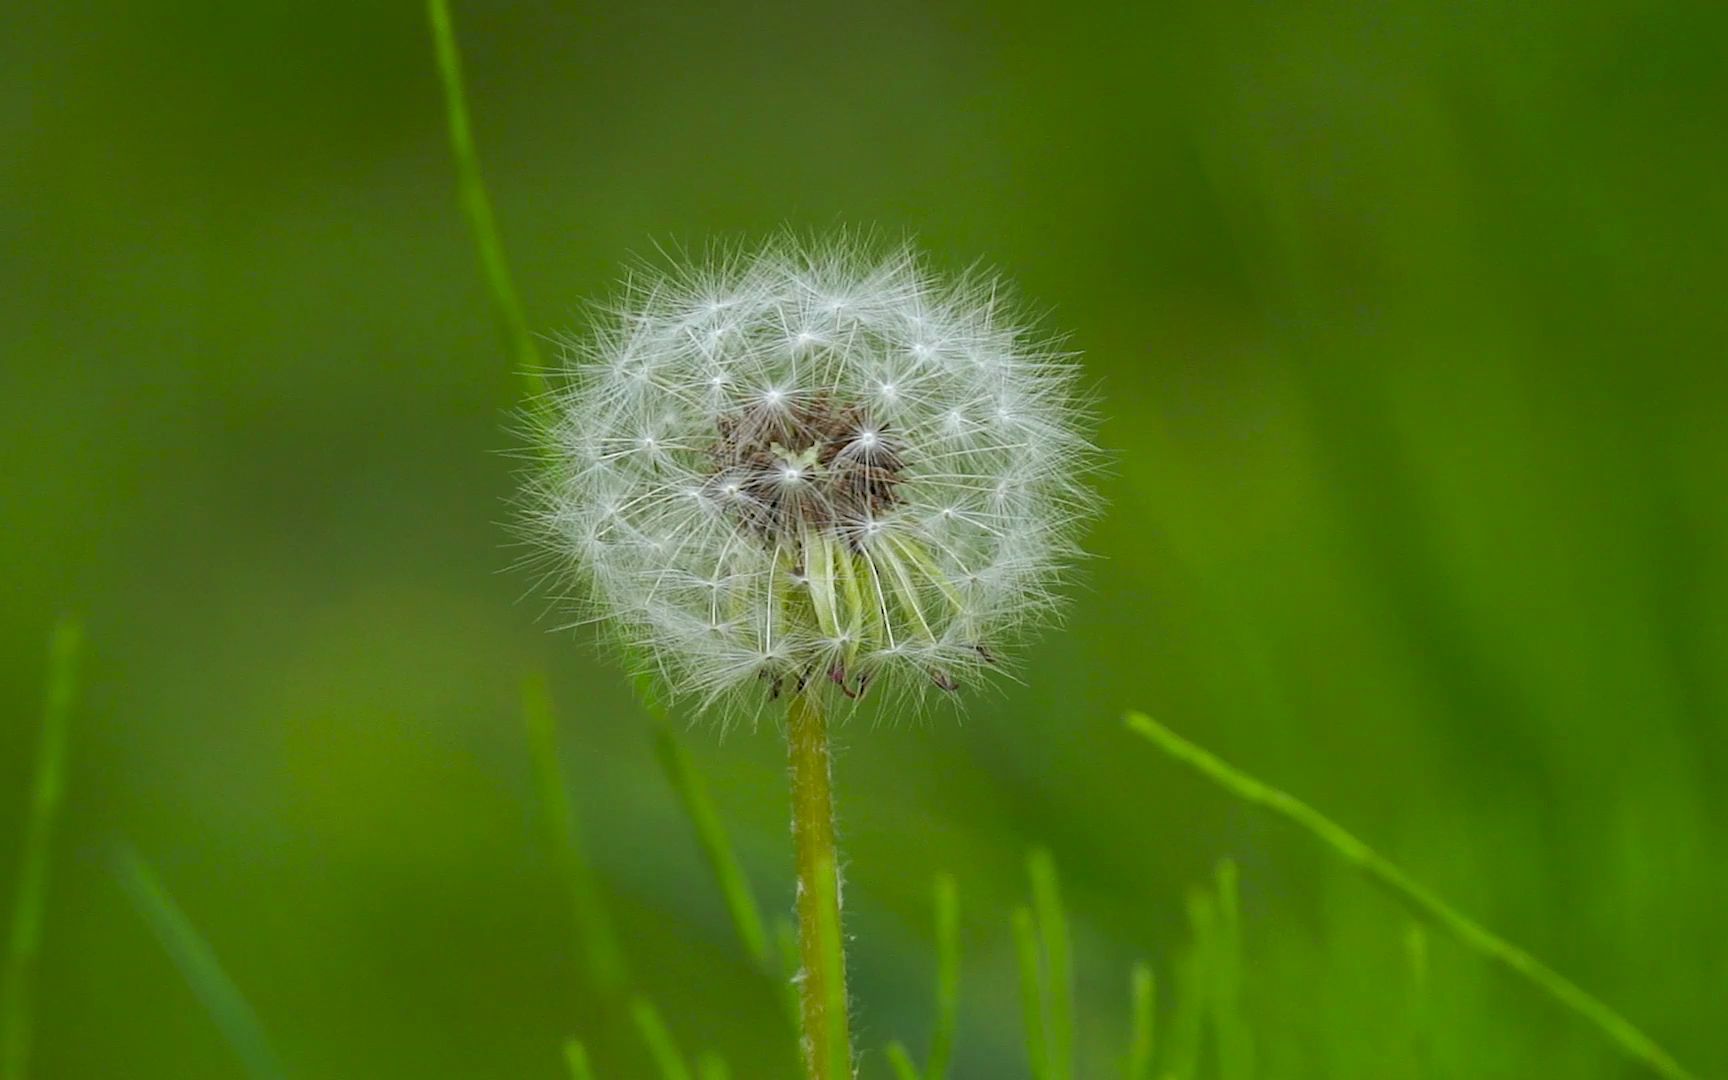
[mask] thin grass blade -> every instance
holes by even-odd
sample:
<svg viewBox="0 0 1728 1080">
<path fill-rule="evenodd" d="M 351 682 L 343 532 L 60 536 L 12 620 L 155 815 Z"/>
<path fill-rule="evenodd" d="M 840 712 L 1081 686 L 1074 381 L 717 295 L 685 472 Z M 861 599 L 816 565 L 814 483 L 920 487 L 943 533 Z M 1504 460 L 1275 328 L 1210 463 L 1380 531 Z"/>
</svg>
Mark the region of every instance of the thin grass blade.
<svg viewBox="0 0 1728 1080">
<path fill-rule="evenodd" d="M 42 724 L 39 733 L 21 862 L 4 965 L 0 972 L 0 1079 L 21 1080 L 27 1075 L 34 1020 L 34 975 L 41 946 L 43 919 L 50 874 L 52 843 L 64 795 L 71 712 L 77 688 L 77 668 L 83 639 L 79 622 L 64 616 L 51 633 Z"/>
<path fill-rule="evenodd" d="M 117 858 L 118 879 L 133 904 L 151 928 L 240 1059 L 248 1075 L 256 1080 L 282 1080 L 287 1074 L 270 1045 L 259 1017 L 220 963 L 214 951 L 169 894 L 156 872 L 136 851 L 126 847 Z"/>
<path fill-rule="evenodd" d="M 1130 982 L 1130 1029 L 1129 1050 L 1125 1073 L 1126 1080 L 1150 1080 L 1154 1060 L 1155 1042 L 1156 988 L 1153 972 L 1148 964 L 1140 962 L 1133 967 Z"/>
<path fill-rule="evenodd" d="M 708 1051 L 700 1055 L 697 1062 L 697 1080 L 731 1080 L 732 1074 L 730 1068 L 722 1057 L 714 1051 Z"/>
<path fill-rule="evenodd" d="M 957 1031 L 961 961 L 959 930 L 960 911 L 957 883 L 952 874 L 937 875 L 934 892 L 937 958 L 936 1015 L 930 1050 L 925 1070 L 925 1080 L 946 1080 Z"/>
<path fill-rule="evenodd" d="M 449 141 L 457 173 L 459 198 L 470 225 L 487 285 L 514 361 L 530 398 L 540 398 L 544 391 L 544 365 L 525 316 L 507 260 L 491 202 L 482 177 L 467 104 L 460 50 L 447 0 L 428 0 L 427 13 L 446 107 Z"/>
<path fill-rule="evenodd" d="M 1264 783 L 1183 738 L 1144 714 L 1136 712 L 1124 717 L 1128 728 L 1174 759 L 1184 763 L 1240 799 L 1263 808 L 1300 827 L 1390 893 L 1416 915 L 1442 929 L 1475 953 L 1512 971 L 1590 1025 L 1627 1054 L 1669 1080 L 1694 1080 L 1695 1075 L 1678 1063 L 1672 1055 L 1615 1010 L 1528 953 L 1468 917 L 1343 828 L 1292 795 Z"/>
<path fill-rule="evenodd" d="M 569 1080 L 595 1080 L 586 1047 L 579 1040 L 571 1039 L 565 1042 L 563 1050 Z"/>
<path fill-rule="evenodd" d="M 885 1055 L 895 1075 L 896 1080 L 920 1080 L 919 1072 L 905 1045 L 898 1041 L 892 1041 L 885 1047 Z"/>
<path fill-rule="evenodd" d="M 1028 1062 L 1033 1080 L 1051 1080 L 1049 1050 L 1045 1029 L 1043 1001 L 1043 981 L 1040 962 L 1038 932 L 1032 911 L 1023 905 L 1013 910 L 1012 924 L 1018 969 L 1022 1014 Z"/>
<path fill-rule="evenodd" d="M 1175 1008 L 1170 1028 L 1167 1076 L 1182 1080 L 1193 1080 L 1199 1073 L 1203 1032 L 1216 958 L 1216 904 L 1210 893 L 1196 889 L 1188 892 L 1187 911 L 1192 937 L 1189 947 L 1179 958 L 1176 969 Z"/>
<path fill-rule="evenodd" d="M 1071 1080 L 1074 1066 L 1074 1030 L 1073 973 L 1071 938 L 1061 899 L 1059 881 L 1053 858 L 1047 850 L 1040 848 L 1030 854 L 1028 860 L 1034 907 L 1048 972 L 1045 997 L 1049 1021 L 1050 1080 Z"/>
<path fill-rule="evenodd" d="M 1421 1078 L 1435 1075 L 1433 1028 L 1430 1012 L 1429 987 L 1429 949 L 1427 932 L 1422 924 L 1413 921 L 1407 926 L 1404 944 L 1409 981 L 1409 1027 L 1411 1035 L 1412 1074 L 1416 1077 Z"/>
<path fill-rule="evenodd" d="M 1233 861 L 1224 858 L 1216 868 L 1216 897 L 1218 917 L 1215 960 L 1210 998 L 1213 1031 L 1216 1042 L 1220 1080 L 1250 1080 L 1254 1073 L 1254 1047 L 1251 1032 L 1243 1017 L 1240 1004 L 1242 961 L 1241 929 L 1239 903 L 1238 873 Z"/>
<path fill-rule="evenodd" d="M 36 736 L 36 763 L 24 825 L 24 848 L 12 910 L 12 929 L 7 937 L 4 968 L 0 968 L 0 1080 L 23 1080 L 29 1068 L 29 1045 L 35 1029 L 35 991 L 36 957 L 41 951 L 41 924 L 48 897 L 48 883 L 55 828 L 60 820 L 60 805 L 66 794 L 66 764 L 74 697 L 78 691 L 78 658 L 83 648 L 83 630 L 72 617 L 61 617 L 48 640 L 48 679 L 41 709 L 41 733 Z"/>
<path fill-rule="evenodd" d="M 632 999 L 630 1006 L 633 1021 L 655 1064 L 661 1080 L 692 1080 L 691 1074 L 658 1010 L 648 999 L 639 996 Z"/>
<path fill-rule="evenodd" d="M 740 940 L 749 956 L 766 971 L 770 969 L 771 953 L 762 913 L 700 774 L 682 745 L 669 730 L 662 728 L 655 734 L 657 755 L 692 824 L 725 899 Z"/>
<path fill-rule="evenodd" d="M 527 678 L 523 688 L 523 712 L 539 793 L 555 850 L 555 856 L 568 891 L 588 973 L 594 988 L 606 996 L 618 992 L 627 980 L 627 964 L 585 847 L 579 821 L 559 757 L 556 727 L 550 693 L 543 677 Z"/>
</svg>

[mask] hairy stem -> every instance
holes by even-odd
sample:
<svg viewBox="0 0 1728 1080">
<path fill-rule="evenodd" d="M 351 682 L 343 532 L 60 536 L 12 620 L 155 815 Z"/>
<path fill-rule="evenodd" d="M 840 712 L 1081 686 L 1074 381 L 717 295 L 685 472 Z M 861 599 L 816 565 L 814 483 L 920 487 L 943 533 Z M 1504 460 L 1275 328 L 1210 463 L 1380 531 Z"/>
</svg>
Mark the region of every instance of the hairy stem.
<svg viewBox="0 0 1728 1080">
<path fill-rule="evenodd" d="M 841 924 L 827 719 L 816 695 L 800 692 L 791 696 L 788 715 L 788 744 L 797 885 L 798 944 L 802 969 L 799 981 L 804 1056 L 809 1080 L 852 1080 Z"/>
</svg>

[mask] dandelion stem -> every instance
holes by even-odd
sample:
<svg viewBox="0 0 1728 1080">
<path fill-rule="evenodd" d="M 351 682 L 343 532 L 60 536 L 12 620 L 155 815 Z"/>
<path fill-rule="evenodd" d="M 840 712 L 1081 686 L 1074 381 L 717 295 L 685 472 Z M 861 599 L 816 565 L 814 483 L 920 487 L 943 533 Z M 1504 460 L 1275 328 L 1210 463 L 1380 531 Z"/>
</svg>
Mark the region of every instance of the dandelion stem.
<svg viewBox="0 0 1728 1080">
<path fill-rule="evenodd" d="M 797 885 L 798 938 L 802 969 L 799 982 L 805 1063 L 809 1080 L 852 1080 L 844 960 L 840 922 L 840 903 L 827 720 L 818 697 L 802 691 L 791 696 L 788 715 L 788 740 Z"/>
<path fill-rule="evenodd" d="M 1526 952 L 1469 918 L 1352 834 L 1294 796 L 1253 778 L 1141 713 L 1127 714 L 1126 725 L 1170 756 L 1186 764 L 1246 802 L 1258 805 L 1306 830 L 1386 890 L 1417 915 L 1443 929 L 1468 948 L 1518 974 L 1555 1001 L 1589 1022 L 1630 1056 L 1669 1080 L 1692 1080 L 1693 1075 L 1649 1037 L 1605 1003 Z"/>
<path fill-rule="evenodd" d="M 474 235 L 481 265 L 515 362 L 531 397 L 543 393 L 541 357 L 528 325 L 503 248 L 492 205 L 481 174 L 467 106 L 460 52 L 447 0 L 427 0 L 427 10 L 446 107 L 450 144 L 458 175 L 459 196 Z"/>
<path fill-rule="evenodd" d="M 32 1021 L 31 983 L 41 939 L 42 918 L 48 881 L 52 838 L 63 796 L 69 720 L 76 684 L 76 666 L 81 640 L 79 624 L 65 617 L 56 626 L 51 639 L 46 698 L 27 819 L 22 861 L 4 965 L 0 973 L 0 1078 L 19 1080 L 26 1076 Z"/>
</svg>

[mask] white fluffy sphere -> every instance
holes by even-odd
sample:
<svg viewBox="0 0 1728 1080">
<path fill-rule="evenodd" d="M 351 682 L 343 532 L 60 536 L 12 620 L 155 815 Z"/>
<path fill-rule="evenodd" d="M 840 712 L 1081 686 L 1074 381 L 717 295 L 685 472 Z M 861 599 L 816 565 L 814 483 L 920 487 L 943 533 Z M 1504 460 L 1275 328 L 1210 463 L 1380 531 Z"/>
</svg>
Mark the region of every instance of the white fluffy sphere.
<svg viewBox="0 0 1728 1080">
<path fill-rule="evenodd" d="M 528 484 L 528 531 L 570 582 L 581 620 L 610 624 L 674 695 L 691 695 L 704 707 L 740 694 L 766 697 L 819 686 L 857 698 L 873 687 L 952 690 L 997 662 L 1005 645 L 1054 608 L 1056 581 L 1077 556 L 1075 532 L 1093 504 L 1084 481 L 1094 459 L 1073 363 L 1014 321 L 993 278 L 938 281 L 908 248 L 879 254 L 846 239 L 815 247 L 784 238 L 759 251 L 715 253 L 700 265 L 641 272 L 589 337 L 568 342 L 566 381 L 537 414 L 534 433 L 542 462 Z"/>
</svg>

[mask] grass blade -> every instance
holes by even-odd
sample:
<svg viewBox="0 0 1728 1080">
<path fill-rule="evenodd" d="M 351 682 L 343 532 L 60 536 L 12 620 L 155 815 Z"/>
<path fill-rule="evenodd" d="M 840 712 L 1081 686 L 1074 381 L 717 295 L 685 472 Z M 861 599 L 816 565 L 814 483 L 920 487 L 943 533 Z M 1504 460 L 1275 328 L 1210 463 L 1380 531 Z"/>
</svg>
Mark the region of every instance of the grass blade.
<svg viewBox="0 0 1728 1080">
<path fill-rule="evenodd" d="M 220 964 L 214 952 L 171 897 L 155 871 L 131 848 L 121 852 L 117 869 L 120 882 L 134 905 L 151 927 L 242 1062 L 248 1075 L 258 1080 L 280 1080 L 287 1075 L 270 1046 L 258 1016 Z"/>
<path fill-rule="evenodd" d="M 1045 1030 L 1038 934 L 1032 911 L 1023 905 L 1013 910 L 1012 923 L 1018 967 L 1022 1012 L 1028 1060 L 1033 1080 L 1050 1080 L 1049 1050 Z"/>
<path fill-rule="evenodd" d="M 659 1075 L 663 1080 L 691 1080 L 691 1074 L 657 1009 L 646 998 L 638 997 L 631 1000 L 631 1013 L 639 1033 L 657 1067 Z"/>
<path fill-rule="evenodd" d="M 569 1080 L 594 1080 L 594 1075 L 585 1046 L 579 1040 L 571 1039 L 564 1044 L 564 1054 Z"/>
<path fill-rule="evenodd" d="M 1126 1080 L 1150 1080 L 1155 1048 L 1155 1035 L 1156 987 L 1152 970 L 1148 964 L 1140 962 L 1133 968 L 1130 981 L 1131 1001 L 1131 1022 L 1128 1059 L 1125 1072 Z"/>
<path fill-rule="evenodd" d="M 1435 1075 L 1431 1018 L 1429 1014 L 1429 961 L 1427 933 L 1421 924 L 1413 921 L 1408 925 L 1404 942 L 1409 979 L 1409 1028 L 1411 1036 L 1412 1075 L 1419 1078 Z"/>
<path fill-rule="evenodd" d="M 935 886 L 936 945 L 938 954 L 936 992 L 936 1016 L 930 1051 L 925 1071 L 925 1080 L 945 1080 L 956 1038 L 961 961 L 959 935 L 959 902 L 957 884 L 952 874 L 937 875 Z"/>
<path fill-rule="evenodd" d="M 1679 1064 L 1670 1054 L 1612 1008 L 1523 950 L 1466 916 L 1339 825 L 1290 794 L 1266 784 L 1232 766 L 1141 713 L 1127 714 L 1126 725 L 1171 757 L 1191 767 L 1242 800 L 1261 807 L 1304 829 L 1338 856 L 1391 893 L 1411 911 L 1444 930 L 1469 949 L 1519 975 L 1543 993 L 1584 1020 L 1624 1052 L 1670 1080 L 1693 1080 L 1694 1075 Z"/>
<path fill-rule="evenodd" d="M 708 1051 L 699 1056 L 697 1063 L 697 1080 L 731 1080 L 732 1073 L 725 1060 L 713 1051 Z"/>
<path fill-rule="evenodd" d="M 66 616 L 56 624 L 50 639 L 43 720 L 38 742 L 20 869 L 4 966 L 0 971 L 0 1079 L 21 1080 L 26 1076 L 33 1028 L 33 978 L 40 948 L 53 838 L 63 799 L 71 711 L 77 686 L 77 667 L 82 641 L 80 624 Z"/>
<path fill-rule="evenodd" d="M 483 181 L 467 106 L 460 52 L 447 0 L 428 0 L 427 13 L 445 100 L 450 144 L 458 177 L 459 198 L 473 233 L 483 272 L 515 362 L 531 398 L 543 394 L 543 362 L 527 323 L 506 257 L 490 199 Z"/>
<path fill-rule="evenodd" d="M 1061 900 L 1058 876 L 1052 855 L 1040 847 L 1029 854 L 1028 869 L 1032 885 L 1033 903 L 1049 975 L 1045 995 L 1049 1021 L 1050 1080 L 1071 1080 L 1074 1066 L 1073 980 L 1071 938 Z"/>
<path fill-rule="evenodd" d="M 702 779 L 685 749 L 668 729 L 662 728 L 656 734 L 657 754 L 692 823 L 725 899 L 740 939 L 750 957 L 766 971 L 771 965 L 770 947 L 761 911 Z"/>
<path fill-rule="evenodd" d="M 1232 860 L 1224 859 L 1216 867 L 1216 886 L 1218 919 L 1215 960 L 1210 998 L 1213 1030 L 1217 1048 L 1219 1080 L 1248 1080 L 1254 1073 L 1254 1050 L 1251 1033 L 1243 1018 L 1240 1005 L 1242 954 L 1237 870 Z"/>
<path fill-rule="evenodd" d="M 888 1044 L 885 1049 L 886 1057 L 895 1074 L 896 1080 L 920 1080 L 919 1072 L 904 1044 L 897 1040 Z"/>
<path fill-rule="evenodd" d="M 1217 914 L 1215 901 L 1209 893 L 1195 889 L 1187 895 L 1187 911 L 1192 937 L 1191 944 L 1178 960 L 1175 990 L 1175 1007 L 1170 1029 L 1167 1076 L 1183 1080 L 1193 1080 L 1199 1073 L 1203 1028 L 1216 959 Z"/>
<path fill-rule="evenodd" d="M 543 677 L 533 677 L 525 681 L 523 691 L 524 716 L 540 794 L 559 866 L 567 887 L 590 978 L 596 990 L 608 995 L 619 990 L 627 980 L 627 965 L 613 929 L 612 922 L 583 843 L 577 814 L 569 793 L 558 752 L 557 735 L 549 689 Z"/>
</svg>

